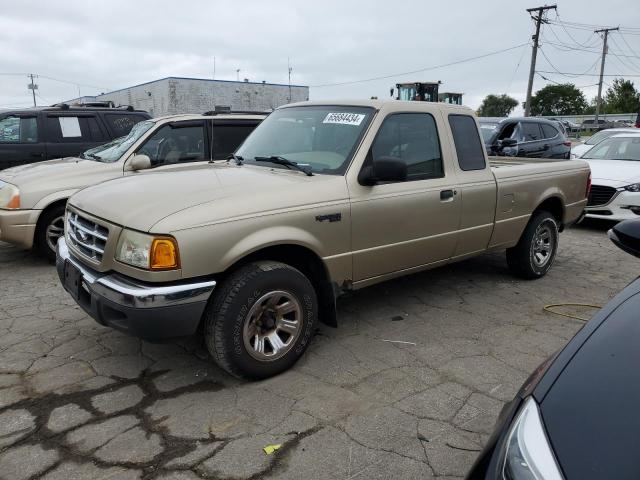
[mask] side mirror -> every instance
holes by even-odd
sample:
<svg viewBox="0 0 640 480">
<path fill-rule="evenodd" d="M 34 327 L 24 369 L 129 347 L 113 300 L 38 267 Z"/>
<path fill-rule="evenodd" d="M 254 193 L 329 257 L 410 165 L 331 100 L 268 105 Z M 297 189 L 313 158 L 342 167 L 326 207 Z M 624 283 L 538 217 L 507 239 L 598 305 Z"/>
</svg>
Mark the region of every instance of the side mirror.
<svg viewBox="0 0 640 480">
<path fill-rule="evenodd" d="M 359 181 L 362 185 L 371 186 L 381 182 L 401 182 L 406 180 L 407 176 L 407 167 L 406 163 L 399 159 L 394 157 L 381 157 L 372 162 L 371 166 L 364 167 L 359 176 Z"/>
<path fill-rule="evenodd" d="M 134 171 L 142 170 L 147 169 L 151 167 L 151 161 L 148 155 L 141 154 L 137 154 L 131 157 L 127 165 L 127 170 Z"/>
<path fill-rule="evenodd" d="M 517 145 L 517 140 L 513 138 L 506 138 L 498 141 L 498 145 L 503 148 L 506 147 L 511 147 Z"/>
<path fill-rule="evenodd" d="M 614 244 L 626 252 L 640 258 L 640 219 L 631 219 L 619 223 L 608 231 L 608 236 Z"/>
</svg>

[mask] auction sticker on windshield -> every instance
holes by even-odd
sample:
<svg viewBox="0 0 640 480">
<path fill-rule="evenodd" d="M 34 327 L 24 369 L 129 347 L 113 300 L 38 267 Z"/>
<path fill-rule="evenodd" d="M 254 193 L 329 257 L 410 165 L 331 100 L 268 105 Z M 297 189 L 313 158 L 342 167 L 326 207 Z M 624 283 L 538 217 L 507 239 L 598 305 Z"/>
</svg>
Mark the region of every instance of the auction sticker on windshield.
<svg viewBox="0 0 640 480">
<path fill-rule="evenodd" d="M 329 124 L 335 124 L 356 125 L 360 125 L 366 115 L 362 114 L 350 113 L 342 112 L 335 113 L 328 113 L 322 123 Z"/>
</svg>

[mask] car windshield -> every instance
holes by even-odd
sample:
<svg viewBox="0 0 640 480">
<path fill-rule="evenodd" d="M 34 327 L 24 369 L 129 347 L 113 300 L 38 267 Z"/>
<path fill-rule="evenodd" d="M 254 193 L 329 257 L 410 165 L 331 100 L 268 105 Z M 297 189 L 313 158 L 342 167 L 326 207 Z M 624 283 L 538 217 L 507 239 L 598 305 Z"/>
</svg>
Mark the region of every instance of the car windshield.
<svg viewBox="0 0 640 480">
<path fill-rule="evenodd" d="M 155 122 L 151 121 L 143 121 L 136 124 L 131 130 L 128 135 L 118 138 L 108 143 L 88 150 L 81 154 L 81 158 L 84 158 L 107 163 L 112 163 L 118 161 L 127 150 L 150 129 L 154 126 Z"/>
<path fill-rule="evenodd" d="M 485 143 L 489 140 L 496 130 L 499 124 L 496 122 L 480 122 L 480 127 L 483 138 L 483 140 Z"/>
<path fill-rule="evenodd" d="M 275 111 L 266 118 L 245 141 L 235 154 L 248 163 L 269 167 L 288 168 L 265 160 L 266 157 L 279 157 L 295 162 L 314 173 L 341 175 L 346 171 L 350 160 L 374 113 L 374 109 L 370 107 L 340 106 L 302 106 L 283 108 Z"/>
<path fill-rule="evenodd" d="M 605 130 L 598 132 L 593 135 L 588 139 L 585 142 L 585 144 L 590 145 L 595 145 L 608 138 L 620 132 L 608 131 L 609 130 Z"/>
<path fill-rule="evenodd" d="M 602 141 L 581 157 L 584 159 L 613 160 L 640 161 L 640 135 L 636 136 L 622 137 L 611 137 Z"/>
</svg>

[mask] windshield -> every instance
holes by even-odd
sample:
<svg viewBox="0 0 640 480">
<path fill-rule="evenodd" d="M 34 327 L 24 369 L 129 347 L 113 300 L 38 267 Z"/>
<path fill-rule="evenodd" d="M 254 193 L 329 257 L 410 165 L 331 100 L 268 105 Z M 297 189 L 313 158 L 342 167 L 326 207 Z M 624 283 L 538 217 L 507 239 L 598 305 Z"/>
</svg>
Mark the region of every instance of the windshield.
<svg viewBox="0 0 640 480">
<path fill-rule="evenodd" d="M 480 122 L 480 127 L 484 142 L 487 143 L 496 130 L 499 124 L 496 122 Z"/>
<path fill-rule="evenodd" d="M 155 122 L 151 121 L 143 121 L 136 124 L 126 136 L 118 138 L 108 143 L 88 150 L 83 153 L 80 157 L 107 163 L 112 163 L 118 161 L 127 150 L 150 129 L 154 126 Z"/>
<path fill-rule="evenodd" d="M 327 106 L 322 105 L 282 108 L 271 113 L 254 131 L 237 151 L 236 155 L 243 158 L 244 162 L 269 167 L 286 168 L 286 166 L 268 162 L 256 162 L 255 158 L 278 156 L 306 167 L 314 173 L 343 175 L 351 158 L 374 113 L 374 109 L 369 107 Z"/>
<path fill-rule="evenodd" d="M 590 145 L 595 145 L 608 138 L 616 134 L 622 133 L 608 130 L 604 130 L 599 132 L 598 132 L 593 135 L 588 139 L 585 142 L 585 144 Z"/>
<path fill-rule="evenodd" d="M 640 161 L 640 135 L 631 137 L 611 137 L 601 142 L 581 157 L 584 159 L 615 160 Z"/>
</svg>

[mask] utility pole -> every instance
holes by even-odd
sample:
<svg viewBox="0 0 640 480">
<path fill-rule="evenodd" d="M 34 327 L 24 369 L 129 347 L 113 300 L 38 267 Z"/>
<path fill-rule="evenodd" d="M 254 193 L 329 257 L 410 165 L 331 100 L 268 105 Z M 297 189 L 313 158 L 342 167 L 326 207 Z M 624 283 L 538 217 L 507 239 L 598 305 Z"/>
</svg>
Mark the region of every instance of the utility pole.
<svg viewBox="0 0 640 480">
<path fill-rule="evenodd" d="M 32 91 L 34 107 L 36 107 L 36 100 L 35 91 L 38 87 L 38 85 L 34 83 L 34 77 L 38 77 L 37 76 L 33 74 L 29 74 L 30 80 L 31 78 L 31 82 L 28 86 L 28 90 L 29 89 Z"/>
<path fill-rule="evenodd" d="M 527 117 L 530 115 L 530 107 L 535 70 L 537 55 L 537 51 L 539 44 L 539 38 L 541 23 L 547 23 L 543 18 L 543 14 L 548 10 L 552 9 L 556 10 L 557 6 L 556 5 L 546 6 L 531 8 L 526 10 L 536 22 L 536 31 L 532 38 L 534 42 L 532 49 L 532 53 L 527 92 L 524 116 Z M 532 15 L 535 11 L 538 15 Z"/>
<path fill-rule="evenodd" d="M 614 28 L 608 28 L 597 30 L 595 30 L 595 33 L 603 33 L 603 46 L 601 64 L 596 105 L 594 124 L 595 128 L 598 128 L 598 122 L 600 110 L 601 102 L 601 96 L 605 63 L 605 59 L 607 52 L 608 46 L 607 48 L 608 35 L 610 31 L 614 31 L 619 30 L 619 26 Z"/>
</svg>

